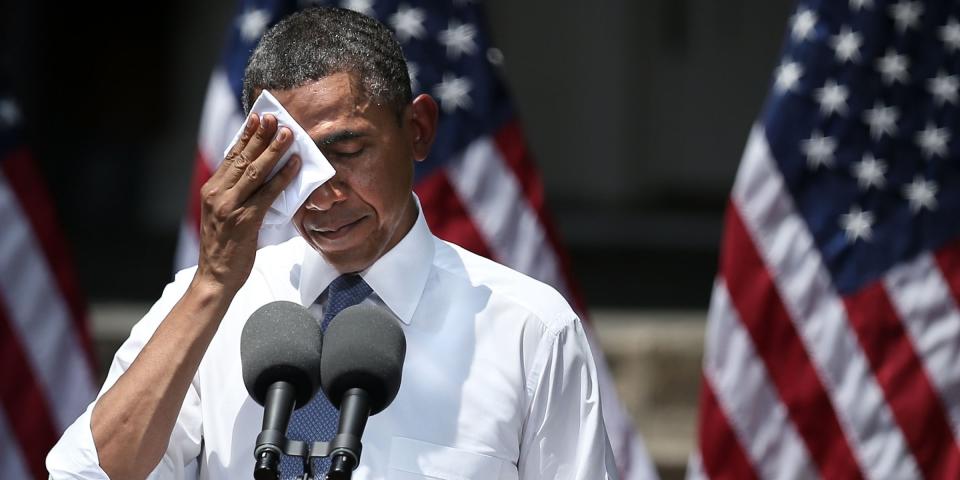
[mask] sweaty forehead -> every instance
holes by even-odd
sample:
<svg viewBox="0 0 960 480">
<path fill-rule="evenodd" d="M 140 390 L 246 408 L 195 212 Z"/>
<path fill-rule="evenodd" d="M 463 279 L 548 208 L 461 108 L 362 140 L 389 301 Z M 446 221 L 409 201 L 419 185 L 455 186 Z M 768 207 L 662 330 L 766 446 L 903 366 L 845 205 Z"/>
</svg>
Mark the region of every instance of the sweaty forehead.
<svg viewBox="0 0 960 480">
<path fill-rule="evenodd" d="M 300 125 L 311 134 L 316 130 L 332 124 L 353 123 L 360 121 L 369 114 L 374 105 L 353 75 L 346 73 L 335 73 L 299 87 L 285 90 L 271 92 Z"/>
</svg>

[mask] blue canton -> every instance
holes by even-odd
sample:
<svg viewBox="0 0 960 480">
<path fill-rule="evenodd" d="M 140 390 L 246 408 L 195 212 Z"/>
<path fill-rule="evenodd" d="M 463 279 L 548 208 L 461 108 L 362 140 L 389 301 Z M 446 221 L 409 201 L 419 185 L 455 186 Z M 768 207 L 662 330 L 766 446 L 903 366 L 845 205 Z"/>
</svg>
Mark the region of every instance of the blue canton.
<svg viewBox="0 0 960 480">
<path fill-rule="evenodd" d="M 958 73 L 960 66 L 960 3 L 952 1 L 821 0 L 800 2 L 790 21 L 786 43 L 761 122 L 774 158 L 841 294 L 852 293 L 881 277 L 891 267 L 944 244 L 960 232 L 956 213 L 960 211 L 960 145 L 957 140 Z"/>
</svg>

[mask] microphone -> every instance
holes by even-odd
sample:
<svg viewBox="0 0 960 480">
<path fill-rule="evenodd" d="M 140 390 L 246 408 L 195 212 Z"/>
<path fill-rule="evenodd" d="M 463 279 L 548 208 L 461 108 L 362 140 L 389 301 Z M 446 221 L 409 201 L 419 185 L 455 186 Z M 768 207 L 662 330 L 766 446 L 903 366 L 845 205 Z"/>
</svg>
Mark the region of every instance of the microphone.
<svg viewBox="0 0 960 480">
<path fill-rule="evenodd" d="M 244 384 L 251 397 L 264 408 L 262 430 L 258 437 L 254 454 L 257 462 L 254 469 L 254 479 L 259 480 L 276 480 L 278 476 L 278 466 L 286 441 L 285 433 L 293 410 L 307 404 L 318 390 L 320 382 L 322 335 L 317 321 L 305 308 L 293 302 L 277 301 L 262 306 L 251 315 L 241 333 L 240 346 L 242 373 Z"/>
<path fill-rule="evenodd" d="M 368 417 L 382 411 L 393 401 L 399 390 L 406 347 L 405 336 L 394 316 L 382 308 L 369 305 L 357 305 L 346 308 L 333 319 L 325 332 L 323 353 L 321 360 L 321 381 L 323 390 L 332 404 L 340 410 L 338 433 L 330 443 L 331 468 L 327 475 L 327 480 L 341 480 L 350 479 L 354 469 L 358 466 L 361 452 L 361 439 Z"/>
</svg>

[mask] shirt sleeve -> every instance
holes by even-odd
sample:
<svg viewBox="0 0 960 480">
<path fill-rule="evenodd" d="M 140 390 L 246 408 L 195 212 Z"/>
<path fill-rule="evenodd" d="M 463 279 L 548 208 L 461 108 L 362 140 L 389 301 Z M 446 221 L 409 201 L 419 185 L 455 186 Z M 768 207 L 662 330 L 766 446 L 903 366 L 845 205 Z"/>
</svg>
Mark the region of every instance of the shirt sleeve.
<svg viewBox="0 0 960 480">
<path fill-rule="evenodd" d="M 578 319 L 574 318 L 558 330 L 545 333 L 539 345 L 527 388 L 530 399 L 530 410 L 523 429 L 520 457 L 518 463 L 519 477 L 523 480 L 549 479 L 568 480 L 598 480 L 619 478 L 614 458 L 603 421 L 597 373 L 587 338 Z"/>
<path fill-rule="evenodd" d="M 46 467 L 52 480 L 70 479 L 97 480 L 110 480 L 100 467 L 98 455 L 90 427 L 90 417 L 97 400 L 106 392 L 129 367 L 161 322 L 183 295 L 193 275 L 193 271 L 181 271 L 170 285 L 166 287 L 163 294 L 150 310 L 133 328 L 130 335 L 114 356 L 107 378 L 96 399 L 75 422 L 69 426 L 46 458 Z M 172 433 L 166 452 L 158 465 L 148 478 L 153 479 L 185 480 L 197 478 L 196 459 L 201 451 L 201 429 L 200 400 L 195 378 L 188 390 Z"/>
</svg>

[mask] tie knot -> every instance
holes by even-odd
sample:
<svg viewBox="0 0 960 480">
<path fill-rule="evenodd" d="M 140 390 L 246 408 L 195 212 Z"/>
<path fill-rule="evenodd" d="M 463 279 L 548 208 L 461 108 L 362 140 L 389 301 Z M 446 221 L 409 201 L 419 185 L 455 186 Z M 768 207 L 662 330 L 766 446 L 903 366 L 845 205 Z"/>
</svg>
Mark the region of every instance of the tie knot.
<svg viewBox="0 0 960 480">
<path fill-rule="evenodd" d="M 371 288 L 358 274 L 345 274 L 338 277 L 332 281 L 328 288 L 328 293 L 327 304 L 324 313 L 324 317 L 322 328 L 324 331 L 332 319 L 343 310 L 348 307 L 359 304 L 373 292 Z"/>
</svg>

